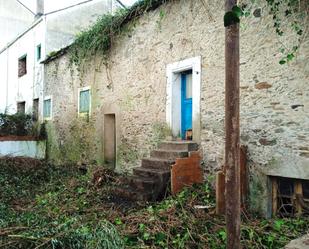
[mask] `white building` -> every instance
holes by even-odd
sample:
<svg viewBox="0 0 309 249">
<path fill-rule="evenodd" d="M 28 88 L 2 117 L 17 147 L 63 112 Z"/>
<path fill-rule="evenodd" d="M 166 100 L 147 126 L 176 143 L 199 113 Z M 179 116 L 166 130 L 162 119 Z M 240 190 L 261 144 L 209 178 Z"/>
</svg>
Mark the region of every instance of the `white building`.
<svg viewBox="0 0 309 249">
<path fill-rule="evenodd" d="M 32 22 L 29 25 L 29 13 L 23 14 L 21 19 L 26 21 L 18 23 L 13 31 L 20 33 L 7 44 L 0 48 L 0 112 L 14 113 L 17 111 L 29 113 L 33 113 L 36 117 L 40 117 L 42 113 L 43 98 L 44 70 L 44 65 L 39 63 L 52 52 L 65 47 L 72 43 L 76 34 L 81 31 L 84 30 L 96 21 L 98 17 L 107 12 L 113 10 L 115 4 L 113 0 L 90 0 L 59 10 L 48 13 L 44 13 L 44 0 L 37 0 L 37 10 Z M 12 4 L 8 4 L 7 8 L 13 8 Z"/>
</svg>

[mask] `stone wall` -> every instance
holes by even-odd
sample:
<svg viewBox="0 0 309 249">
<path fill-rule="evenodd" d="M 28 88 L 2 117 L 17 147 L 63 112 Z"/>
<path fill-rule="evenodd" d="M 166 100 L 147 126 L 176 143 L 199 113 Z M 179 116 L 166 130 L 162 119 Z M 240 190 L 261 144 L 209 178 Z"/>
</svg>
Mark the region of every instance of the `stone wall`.
<svg viewBox="0 0 309 249">
<path fill-rule="evenodd" d="M 224 158 L 224 75 L 225 71 L 224 52 L 223 1 L 187 1 L 181 0 L 166 4 L 152 12 L 146 14 L 133 23 L 131 32 L 125 33 L 115 41 L 106 64 L 98 55 L 84 62 L 79 71 L 69 63 L 69 53 L 48 63 L 45 72 L 45 95 L 53 95 L 53 119 L 48 124 L 49 138 L 49 156 L 51 160 L 62 162 L 68 160 L 81 162 L 90 160 L 103 161 L 103 131 L 104 113 L 116 113 L 117 170 L 127 170 L 139 165 L 141 157 L 148 155 L 150 149 L 168 133 L 166 125 L 166 66 L 171 63 L 200 55 L 202 59 L 201 110 L 201 146 L 203 150 L 205 171 L 212 173 L 222 166 Z M 308 105 L 309 85 L 309 39 L 303 41 L 297 57 L 291 63 L 279 65 L 281 40 L 292 42 L 295 35 L 290 33 L 279 39 L 273 28 L 272 16 L 268 15 L 266 5 L 256 3 L 256 8 L 261 8 L 261 17 L 250 16 L 241 22 L 241 80 L 241 142 L 248 146 L 250 168 L 252 177 L 251 186 L 251 199 L 256 208 L 267 212 L 267 175 L 277 175 L 309 179 L 308 161 L 309 151 L 308 145 L 309 125 Z M 77 109 L 78 87 L 91 86 L 92 98 L 92 108 L 89 120 L 78 118 Z"/>
</svg>

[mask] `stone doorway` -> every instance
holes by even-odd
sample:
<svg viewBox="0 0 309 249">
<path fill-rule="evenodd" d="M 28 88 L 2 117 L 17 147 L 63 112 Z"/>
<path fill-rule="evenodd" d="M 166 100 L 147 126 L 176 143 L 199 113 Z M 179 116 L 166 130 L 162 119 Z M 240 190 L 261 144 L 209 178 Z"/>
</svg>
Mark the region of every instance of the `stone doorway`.
<svg viewBox="0 0 309 249">
<path fill-rule="evenodd" d="M 192 140 L 198 143 L 200 142 L 200 113 L 201 79 L 201 57 L 195 57 L 167 65 L 167 90 L 166 113 L 166 121 L 172 131 L 173 137 L 178 137 L 183 138 L 182 115 L 182 92 L 181 88 L 182 82 L 182 76 L 184 73 L 189 71 L 192 72 L 192 136 Z"/>
<path fill-rule="evenodd" d="M 115 114 L 105 114 L 104 117 L 104 160 L 106 164 L 110 167 L 114 169 L 116 166 L 116 121 Z"/>
</svg>

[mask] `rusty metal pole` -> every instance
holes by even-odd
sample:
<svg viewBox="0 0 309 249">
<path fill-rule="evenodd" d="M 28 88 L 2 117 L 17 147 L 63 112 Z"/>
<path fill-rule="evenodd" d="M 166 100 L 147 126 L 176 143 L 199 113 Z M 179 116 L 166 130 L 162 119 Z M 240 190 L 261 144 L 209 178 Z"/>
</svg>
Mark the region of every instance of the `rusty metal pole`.
<svg viewBox="0 0 309 249">
<path fill-rule="evenodd" d="M 225 27 L 225 72 L 226 76 L 225 83 L 225 134 L 226 138 L 225 147 L 225 170 L 226 174 L 225 179 L 226 186 L 225 190 L 226 206 L 227 249 L 240 249 L 240 175 L 239 168 L 240 162 L 239 121 L 239 40 L 239 22 Z M 231 11 L 233 6 L 237 5 L 237 0 L 226 0 L 225 5 L 225 12 Z"/>
</svg>

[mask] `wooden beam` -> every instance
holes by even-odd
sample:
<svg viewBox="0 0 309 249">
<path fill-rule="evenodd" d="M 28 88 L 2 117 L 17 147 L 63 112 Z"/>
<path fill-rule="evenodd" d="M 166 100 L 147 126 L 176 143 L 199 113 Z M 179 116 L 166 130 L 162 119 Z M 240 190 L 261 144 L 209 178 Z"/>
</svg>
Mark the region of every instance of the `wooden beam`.
<svg viewBox="0 0 309 249">
<path fill-rule="evenodd" d="M 219 171 L 216 175 L 216 214 L 219 215 L 224 215 L 225 213 L 225 175 L 223 171 Z"/>
<path fill-rule="evenodd" d="M 241 197 L 241 206 L 243 210 L 245 210 L 247 206 L 247 201 L 249 189 L 248 173 L 247 164 L 247 147 L 243 145 L 241 146 L 240 147 L 240 179 Z"/>
<path fill-rule="evenodd" d="M 302 215 L 303 209 L 301 204 L 299 200 L 303 198 L 303 194 L 302 185 L 301 181 L 296 181 L 294 185 L 294 194 L 293 198 L 295 202 L 296 215 L 299 216 L 301 216 Z"/>
<path fill-rule="evenodd" d="M 225 27 L 225 33 L 225 166 L 226 172 L 225 177 L 226 189 L 225 187 L 226 207 L 226 217 L 227 239 L 226 249 L 240 249 L 240 189 L 240 174 L 239 167 L 240 161 L 239 148 L 240 144 L 239 135 L 239 60 L 240 62 L 239 53 L 239 23 L 234 23 Z M 237 5 L 237 0 L 226 0 L 225 5 L 225 11 L 227 12 L 231 11 L 233 7 Z"/>
<path fill-rule="evenodd" d="M 277 214 L 278 208 L 278 185 L 277 178 L 273 178 L 271 179 L 272 183 L 272 215 L 274 218 Z"/>
</svg>

